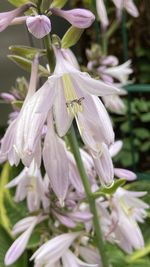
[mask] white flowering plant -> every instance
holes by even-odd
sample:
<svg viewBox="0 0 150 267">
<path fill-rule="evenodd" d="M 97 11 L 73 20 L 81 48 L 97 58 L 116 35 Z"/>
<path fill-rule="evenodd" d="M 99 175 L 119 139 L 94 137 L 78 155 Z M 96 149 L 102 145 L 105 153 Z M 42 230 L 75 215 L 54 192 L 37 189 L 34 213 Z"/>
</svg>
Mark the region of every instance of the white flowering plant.
<svg viewBox="0 0 150 267">
<path fill-rule="evenodd" d="M 94 13 L 90 10 L 78 7 L 69 9 L 69 0 L 41 0 L 29 1 L 10 0 L 15 7 L 10 11 L 0 13 L 0 31 L 4 31 L 9 25 L 25 24 L 29 35 L 37 39 L 42 39 L 44 47 L 22 46 L 11 46 L 9 58 L 30 73 L 29 82 L 24 78 L 17 80 L 16 87 L 9 92 L 1 92 L 1 99 L 11 104 L 14 111 L 9 115 L 8 126 L 1 140 L 0 153 L 0 161 L 2 168 L 0 183 L 0 242 L 1 246 L 0 261 L 0 267 L 6 266 L 65 267 L 75 267 L 86 266 L 90 267 L 149 266 L 149 258 L 144 256 L 148 254 L 148 247 L 144 248 L 144 238 L 139 224 L 144 222 L 148 215 L 149 205 L 142 199 L 146 194 L 145 190 L 131 191 L 130 187 L 138 177 L 133 171 L 115 167 L 112 160 L 122 149 L 123 143 L 120 139 L 116 141 L 111 119 L 106 109 L 122 115 L 126 112 L 121 96 L 125 97 L 126 93 L 122 86 L 130 82 L 129 75 L 133 72 L 130 59 L 121 65 L 115 55 L 106 55 L 97 44 L 85 48 L 88 62 L 82 69 L 71 47 L 77 44 L 85 29 L 91 27 L 95 19 Z M 120 16 L 123 8 L 135 17 L 139 15 L 137 8 L 132 1 L 112 1 L 118 9 Z M 62 38 L 55 34 L 55 26 L 51 21 L 54 16 L 59 17 L 63 23 L 67 22 L 71 25 Z M 99 0 L 95 2 L 97 11 L 104 28 L 108 25 L 108 19 L 103 1 Z"/>
</svg>

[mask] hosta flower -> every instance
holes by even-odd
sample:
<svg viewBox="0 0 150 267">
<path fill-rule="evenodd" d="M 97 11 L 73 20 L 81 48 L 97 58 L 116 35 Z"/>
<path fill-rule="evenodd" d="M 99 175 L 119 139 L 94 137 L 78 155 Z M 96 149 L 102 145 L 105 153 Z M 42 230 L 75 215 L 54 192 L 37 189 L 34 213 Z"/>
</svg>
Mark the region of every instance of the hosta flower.
<svg viewBox="0 0 150 267">
<path fill-rule="evenodd" d="M 44 220 L 45 220 L 46 217 L 42 216 L 33 216 L 25 218 L 18 222 L 17 223 L 13 228 L 13 234 L 15 235 L 19 233 L 22 233 L 14 242 L 6 253 L 4 261 L 6 266 L 13 264 L 23 253 L 25 249 L 33 231 L 36 225 Z"/>
<path fill-rule="evenodd" d="M 137 177 L 135 173 L 129 170 L 124 169 L 120 168 L 114 168 L 114 172 L 117 177 L 120 178 L 126 179 L 127 181 L 131 181 L 136 180 Z"/>
<path fill-rule="evenodd" d="M 26 20 L 26 24 L 29 31 L 32 35 L 39 39 L 40 39 L 49 34 L 51 30 L 51 24 L 50 20 L 47 16 L 43 15 L 39 15 L 35 16 L 28 16 Z"/>
<path fill-rule="evenodd" d="M 15 201 L 18 202 L 22 201 L 27 198 L 27 205 L 30 212 L 37 211 L 40 207 L 42 202 L 44 208 L 48 207 L 48 200 L 45 195 L 46 191 L 46 189 L 44 185 L 40 171 L 37 166 L 33 161 L 28 169 L 26 166 L 21 173 L 19 175 L 6 185 L 7 188 L 17 187 L 15 195 Z"/>
<path fill-rule="evenodd" d="M 56 135 L 53 124 L 52 114 L 48 114 L 47 127 L 47 131 L 44 143 L 43 154 L 43 158 L 44 164 L 48 177 L 49 177 L 51 186 L 60 201 L 62 204 L 66 196 L 69 184 L 69 168 L 66 149 L 65 145 L 61 139 Z"/>
<path fill-rule="evenodd" d="M 96 0 L 96 7 L 98 16 L 101 22 L 104 29 L 108 26 L 109 22 L 106 9 L 104 2 L 104 0 Z"/>
<path fill-rule="evenodd" d="M 112 0 L 117 9 L 117 13 L 119 13 L 119 18 L 121 14 L 123 9 L 125 9 L 130 15 L 134 17 L 138 17 L 139 15 L 139 14 L 138 10 L 133 1 L 134 0 Z M 105 5 L 105 1 L 103 0 L 96 0 L 96 7 L 98 16 L 102 25 L 104 29 L 109 25 L 109 20 L 107 14 L 106 6 Z"/>
<path fill-rule="evenodd" d="M 84 260 L 92 264 L 93 262 L 93 264 L 97 264 L 99 266 L 97 267 L 101 267 L 102 265 L 100 257 L 98 252 L 96 248 L 84 246 L 79 246 L 79 253 L 80 255 L 83 259 Z"/>
<path fill-rule="evenodd" d="M 32 5 L 33 4 L 29 3 L 27 4 L 26 4 L 22 6 L 11 11 L 0 13 L 0 32 L 1 32 L 6 29 L 17 16 L 19 16 L 29 9 Z"/>
<path fill-rule="evenodd" d="M 126 113 L 126 106 L 122 100 L 118 95 L 114 95 L 110 96 L 103 96 L 103 98 L 102 98 L 106 108 L 112 112 L 116 114 L 122 115 Z"/>
<path fill-rule="evenodd" d="M 70 64 L 64 58 L 60 50 L 56 50 L 56 65 L 54 73 L 46 82 L 35 94 L 30 101 L 29 106 L 33 106 L 35 114 L 39 115 L 43 118 L 48 115 L 49 110 L 53 107 L 54 117 L 58 134 L 62 136 L 66 134 L 72 122 L 73 117 L 83 113 L 85 109 L 88 117 L 90 113 L 91 118 L 94 118 L 97 111 L 94 110 L 94 114 L 91 113 L 93 109 L 95 110 L 95 107 L 92 108 L 93 104 L 92 96 L 89 94 L 102 95 L 107 95 L 119 92 L 117 89 L 100 81 L 91 78 L 87 73 L 83 73 L 76 69 Z M 105 133 L 107 137 L 104 139 L 107 139 L 106 143 L 111 143 L 114 135 L 111 126 L 109 118 L 105 111 L 104 107 L 101 107 L 102 117 L 104 113 L 106 121 L 102 124 L 100 121 L 101 128 L 105 128 L 109 127 L 110 133 Z M 33 129 L 31 126 L 30 132 L 26 134 L 29 136 L 26 140 L 26 147 L 27 151 L 32 151 L 35 145 L 35 139 L 37 139 L 37 128 Z M 40 129 L 42 129 L 44 122 L 39 120 L 38 125 L 40 125 Z M 25 131 L 24 126 L 22 129 L 23 133 Z M 91 112 L 89 112 L 88 108 L 91 108 Z M 32 117 L 30 123 L 32 126 Z M 100 133 L 100 138 L 101 140 L 101 135 L 105 135 Z M 28 122 L 27 120 L 25 126 Z M 28 139 L 30 141 L 29 145 Z M 97 117 L 99 116 L 97 113 Z M 96 120 L 96 124 L 98 123 Z"/>
<path fill-rule="evenodd" d="M 95 169 L 99 177 L 100 181 L 103 186 L 112 186 L 114 179 L 114 169 L 110 154 L 107 146 L 105 145 L 107 144 L 102 143 L 101 146 L 101 153 L 97 155 L 93 156 L 93 160 L 95 165 Z"/>
<path fill-rule="evenodd" d="M 75 233 L 70 233 L 62 234 L 53 238 L 49 241 L 47 242 L 43 245 L 35 252 L 31 258 L 31 260 L 35 259 L 35 266 L 41 267 L 44 265 L 54 266 L 52 265 L 56 263 L 57 263 L 60 258 L 65 254 L 74 241 L 80 234 L 79 232 L 73 232 Z"/>
<path fill-rule="evenodd" d="M 9 126 L 1 142 L 0 155 L 0 160 L 8 159 L 11 165 L 18 165 L 21 157 L 24 164 L 29 167 L 33 159 L 34 158 L 39 167 L 41 160 L 41 146 L 40 141 L 42 129 L 39 127 L 43 121 L 43 125 L 46 118 L 44 114 L 34 114 L 34 108 L 36 108 L 36 105 L 28 105 L 29 100 L 33 95 L 36 89 L 37 76 L 38 66 L 38 62 L 37 57 L 33 60 L 31 76 L 29 87 L 25 100 L 18 116 Z M 32 141 L 34 138 L 34 148 L 31 149 L 30 144 Z M 28 140 L 28 150 L 26 147 L 26 140 Z M 30 124 L 29 121 L 32 117 L 32 124 Z M 31 134 L 32 131 L 32 136 Z M 36 132 L 36 137 L 35 135 Z"/>
<path fill-rule="evenodd" d="M 115 5 L 118 10 L 122 11 L 123 8 L 125 8 L 128 13 L 132 16 L 134 17 L 138 17 L 139 15 L 139 14 L 138 10 L 133 1 L 134 0 L 124 0 L 126 1 L 122 0 L 111 0 L 113 1 Z"/>
<path fill-rule="evenodd" d="M 114 67 L 106 68 L 103 72 L 108 75 L 109 75 L 118 80 L 123 84 L 126 84 L 129 76 L 133 71 L 131 68 L 131 60 L 129 60 L 124 63 L 120 65 Z"/>
<path fill-rule="evenodd" d="M 55 15 L 57 15 L 64 18 L 65 19 L 75 27 L 83 29 L 86 28 L 90 27 L 93 22 L 94 22 L 95 18 L 94 14 L 90 11 L 85 9 L 77 9 L 67 10 L 63 10 L 56 8 L 51 8 L 50 11 Z"/>
<path fill-rule="evenodd" d="M 112 209 L 112 218 L 113 222 L 115 222 L 116 226 L 114 230 L 115 235 L 118 242 L 118 244 L 124 251 L 131 254 L 133 249 L 140 249 L 144 247 L 144 241 L 141 230 L 140 229 L 137 223 L 138 222 L 144 222 L 144 220 L 147 215 L 146 209 L 150 207 L 143 201 L 138 198 L 141 197 L 146 194 L 144 193 L 146 192 L 131 192 L 124 189 L 122 188 L 118 188 L 111 201 Z"/>
<path fill-rule="evenodd" d="M 65 254 L 62 257 L 62 259 L 63 267 L 74 266 L 78 267 L 82 266 L 87 267 L 99 267 L 98 264 L 90 264 L 82 261 L 76 256 L 74 256 L 76 255 L 72 253 L 71 250 L 67 250 Z"/>
</svg>

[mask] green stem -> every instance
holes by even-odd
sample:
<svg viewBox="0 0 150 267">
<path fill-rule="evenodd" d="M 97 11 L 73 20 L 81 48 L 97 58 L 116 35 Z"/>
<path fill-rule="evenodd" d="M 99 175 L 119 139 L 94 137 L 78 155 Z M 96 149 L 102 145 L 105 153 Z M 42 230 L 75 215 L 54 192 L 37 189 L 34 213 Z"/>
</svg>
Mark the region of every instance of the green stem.
<svg viewBox="0 0 150 267">
<path fill-rule="evenodd" d="M 102 236 L 102 232 L 100 226 L 100 220 L 97 213 L 96 205 L 95 200 L 93 197 L 92 191 L 91 190 L 91 186 L 84 167 L 81 157 L 77 140 L 75 132 L 73 126 L 71 126 L 71 128 L 68 133 L 67 136 L 69 142 L 70 148 L 73 154 L 76 161 L 77 166 L 83 183 L 87 198 L 90 208 L 91 212 L 93 216 L 93 222 L 96 238 L 97 247 L 99 251 L 101 258 L 103 266 L 103 267 L 107 267 L 109 266 L 105 252 L 105 248 Z"/>
<path fill-rule="evenodd" d="M 52 47 L 50 35 L 48 35 L 43 38 L 44 40 L 44 44 L 46 48 L 47 53 L 47 57 L 50 68 L 51 74 L 54 70 L 55 66 L 55 59 L 54 52 Z"/>
</svg>

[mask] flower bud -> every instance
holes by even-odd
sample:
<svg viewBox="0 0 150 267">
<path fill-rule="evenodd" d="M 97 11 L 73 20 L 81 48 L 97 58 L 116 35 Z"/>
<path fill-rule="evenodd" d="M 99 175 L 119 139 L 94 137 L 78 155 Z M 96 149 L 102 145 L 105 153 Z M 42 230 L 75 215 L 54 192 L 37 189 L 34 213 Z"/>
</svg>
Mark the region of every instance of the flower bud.
<svg viewBox="0 0 150 267">
<path fill-rule="evenodd" d="M 32 17 L 33 16 L 29 16 L 26 21 L 26 24 L 28 29 L 30 33 L 38 39 L 40 39 L 44 37 L 45 36 L 50 33 L 51 29 L 51 23 L 49 19 L 49 18 L 44 15 L 39 15 Z"/>
<path fill-rule="evenodd" d="M 69 22 L 75 27 L 83 29 L 86 28 L 90 27 L 93 22 L 94 22 L 95 18 L 94 14 L 90 11 L 85 9 L 76 9 L 68 10 L 66 11 L 55 8 L 51 8 L 53 9 L 50 9 L 53 14 L 64 18 L 65 19 Z"/>
<path fill-rule="evenodd" d="M 7 28 L 11 23 L 14 19 L 22 14 L 32 6 L 33 5 L 29 3 L 27 4 L 26 4 L 22 6 L 11 11 L 0 13 L 0 32 L 1 32 Z"/>
<path fill-rule="evenodd" d="M 119 178 L 123 178 L 127 180 L 128 181 L 132 181 L 137 179 L 137 177 L 135 173 L 129 170 L 119 168 L 115 168 L 114 171 L 115 175 Z"/>
</svg>

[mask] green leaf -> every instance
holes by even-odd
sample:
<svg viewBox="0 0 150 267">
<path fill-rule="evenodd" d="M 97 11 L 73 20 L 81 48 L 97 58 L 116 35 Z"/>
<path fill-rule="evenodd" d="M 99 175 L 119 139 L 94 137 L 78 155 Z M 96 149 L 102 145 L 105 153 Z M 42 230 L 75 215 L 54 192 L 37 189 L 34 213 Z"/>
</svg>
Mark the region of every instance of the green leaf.
<svg viewBox="0 0 150 267">
<path fill-rule="evenodd" d="M 9 163 L 5 163 L 5 164 L 2 171 L 0 179 L 0 224 L 3 225 L 3 226 L 6 230 L 7 231 L 10 233 L 10 222 L 7 216 L 7 212 L 4 204 L 4 198 L 9 195 L 8 189 L 5 188 L 5 185 L 8 183 L 9 179 L 10 171 L 11 167 L 10 167 Z"/>
<path fill-rule="evenodd" d="M 146 114 L 141 115 L 141 121 L 144 122 L 149 122 L 150 120 L 150 113 L 146 113 Z"/>
<path fill-rule="evenodd" d="M 131 256 L 127 256 L 126 258 L 127 262 L 131 263 L 137 261 L 137 260 L 142 258 L 146 256 L 150 253 L 150 244 L 147 245 L 142 249 L 134 252 Z"/>
<path fill-rule="evenodd" d="M 94 198 L 96 198 L 104 194 L 114 194 L 119 187 L 124 185 L 126 181 L 125 179 L 120 179 L 116 181 L 115 182 L 112 187 L 108 188 L 104 188 L 104 187 L 101 189 L 97 191 L 93 194 Z"/>
<path fill-rule="evenodd" d="M 30 0 L 32 1 L 26 0 L 8 0 L 8 2 L 17 7 L 18 7 L 30 2 L 32 3 L 36 3 L 36 0 Z"/>
<path fill-rule="evenodd" d="M 31 72 L 31 69 L 32 61 L 23 57 L 16 55 L 8 55 L 8 58 L 14 62 L 20 67 L 29 72 Z M 49 75 L 49 74 L 48 70 L 43 67 L 42 65 L 39 65 L 39 75 L 44 77 L 48 77 Z"/>
<path fill-rule="evenodd" d="M 10 46 L 9 49 L 11 53 L 16 55 L 24 57 L 31 60 L 32 60 L 38 52 L 40 55 L 44 55 L 45 54 L 45 50 L 37 48 L 30 47 L 26 46 L 20 46 L 14 45 L 16 46 Z"/>
<path fill-rule="evenodd" d="M 60 8 L 64 7 L 64 6 L 67 2 L 69 0 L 53 0 L 51 6 L 49 7 L 54 8 L 55 7 L 56 8 Z"/>
<path fill-rule="evenodd" d="M 135 131 L 135 135 L 139 138 L 143 140 L 143 139 L 150 138 L 150 132 L 145 128 L 136 128 Z"/>
<path fill-rule="evenodd" d="M 66 49 L 71 47 L 75 45 L 77 43 L 81 36 L 84 30 L 82 29 L 81 29 L 71 26 L 68 30 L 63 37 L 62 42 L 61 40 L 62 46 L 62 48 Z"/>
</svg>

